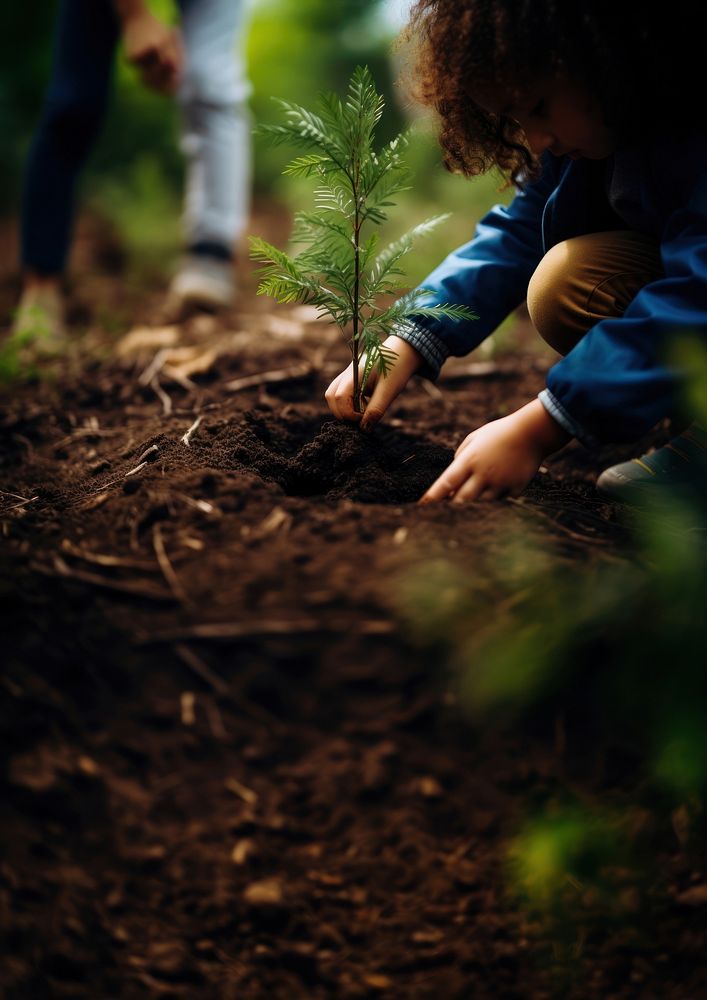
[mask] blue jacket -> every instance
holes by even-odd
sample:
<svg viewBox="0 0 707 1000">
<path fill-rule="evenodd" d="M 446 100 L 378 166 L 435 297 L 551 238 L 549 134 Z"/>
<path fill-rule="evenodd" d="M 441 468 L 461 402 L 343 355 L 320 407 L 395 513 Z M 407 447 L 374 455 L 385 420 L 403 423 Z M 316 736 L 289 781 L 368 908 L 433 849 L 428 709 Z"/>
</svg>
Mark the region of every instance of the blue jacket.
<svg viewBox="0 0 707 1000">
<path fill-rule="evenodd" d="M 504 318 L 525 300 L 529 280 L 543 255 L 556 243 L 576 236 L 613 229 L 628 229 L 654 236 L 659 243 L 665 275 L 642 288 L 621 317 L 603 319 L 594 325 L 567 356 L 552 367 L 540 400 L 562 426 L 585 444 L 634 440 L 676 409 L 682 377 L 665 363 L 667 339 L 675 333 L 698 333 L 707 340 L 707 135 L 617 152 L 604 161 L 575 160 L 546 154 L 540 179 L 516 195 L 510 206 L 496 206 L 480 221 L 472 240 L 449 255 L 421 285 L 432 294 L 424 303 L 465 303 L 481 317 L 475 321 L 434 320 L 414 317 L 394 331 L 418 350 L 425 362 L 424 373 L 435 378 L 448 355 L 465 355 L 495 330 Z"/>
</svg>

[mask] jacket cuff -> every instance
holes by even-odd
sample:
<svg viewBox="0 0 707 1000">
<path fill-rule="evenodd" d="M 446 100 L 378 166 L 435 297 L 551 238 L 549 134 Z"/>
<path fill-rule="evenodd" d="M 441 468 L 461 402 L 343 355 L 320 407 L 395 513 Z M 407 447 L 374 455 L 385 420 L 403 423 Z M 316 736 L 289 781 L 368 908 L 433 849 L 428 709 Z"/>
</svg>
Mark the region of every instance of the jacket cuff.
<svg viewBox="0 0 707 1000">
<path fill-rule="evenodd" d="M 552 393 L 546 388 L 538 394 L 539 400 L 553 419 L 569 433 L 584 445 L 589 448 L 597 447 L 600 443 L 598 439 L 588 431 L 572 417 Z"/>
<path fill-rule="evenodd" d="M 449 353 L 444 344 L 440 339 L 428 330 L 410 320 L 405 320 L 391 330 L 392 334 L 399 337 L 408 343 L 419 353 L 423 360 L 423 366 L 418 370 L 418 374 L 430 380 L 436 380 L 439 375 L 440 370 Z"/>
</svg>

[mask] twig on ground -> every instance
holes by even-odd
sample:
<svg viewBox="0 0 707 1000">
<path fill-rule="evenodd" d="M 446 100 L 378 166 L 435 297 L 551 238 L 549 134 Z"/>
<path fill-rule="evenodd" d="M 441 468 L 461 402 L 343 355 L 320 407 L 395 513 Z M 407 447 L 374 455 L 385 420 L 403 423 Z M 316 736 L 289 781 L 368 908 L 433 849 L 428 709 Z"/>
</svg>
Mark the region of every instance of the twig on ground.
<svg viewBox="0 0 707 1000">
<path fill-rule="evenodd" d="M 134 475 L 143 469 L 148 463 L 145 461 L 139 464 L 134 468 L 124 474 L 124 479 Z M 114 485 L 113 483 L 109 485 Z"/>
<path fill-rule="evenodd" d="M 83 510 L 89 510 L 94 509 L 100 506 L 108 500 L 111 494 L 107 491 L 103 491 L 90 497 L 84 502 L 78 505 L 78 509 Z"/>
<path fill-rule="evenodd" d="M 167 582 L 175 596 L 181 603 L 189 604 L 191 600 L 177 576 L 167 555 L 159 524 L 155 524 L 153 530 L 153 544 L 157 560 L 161 570 Z"/>
<path fill-rule="evenodd" d="M 138 383 L 143 386 L 148 386 L 159 373 L 162 369 L 163 365 L 170 353 L 170 348 L 160 348 L 156 353 L 149 365 L 143 371 L 138 378 Z"/>
<path fill-rule="evenodd" d="M 168 359 L 173 356 L 173 350 L 169 348 L 162 348 L 155 355 L 152 361 L 143 371 L 138 378 L 139 385 L 148 386 L 161 374 L 171 379 L 190 391 L 196 389 L 196 384 L 176 368 L 168 363 Z"/>
<path fill-rule="evenodd" d="M 32 503 L 38 500 L 40 496 L 36 495 L 36 496 L 29 498 L 25 499 L 21 499 L 21 502 L 11 505 L 3 509 L 2 513 L 4 514 L 8 513 L 12 511 L 24 510 L 27 505 Z"/>
<path fill-rule="evenodd" d="M 227 683 L 224 679 L 214 671 L 192 650 L 184 642 L 175 642 L 172 647 L 175 653 L 192 672 L 211 687 L 216 694 L 225 699 L 246 715 L 259 722 L 264 723 L 271 729 L 279 725 L 279 721 L 276 716 L 263 707 L 257 705 L 246 698 L 240 697 Z M 216 719 L 214 728 L 220 728 L 225 732 L 221 718 L 219 713 Z M 218 712 L 217 705 L 212 706 Z"/>
<path fill-rule="evenodd" d="M 147 643 L 157 641 L 166 641 L 171 642 L 190 639 L 227 640 L 245 638 L 286 636 L 300 634 L 335 633 L 348 634 L 352 628 L 351 622 L 339 620 L 294 619 L 296 620 L 263 620 L 259 622 L 242 622 L 208 623 L 190 626 L 163 633 L 158 633 L 145 636 L 141 641 Z M 354 623 L 355 632 L 359 635 L 385 635 L 394 631 L 395 623 L 383 620 L 369 620 Z"/>
<path fill-rule="evenodd" d="M 150 571 L 154 571 L 154 566 L 150 563 L 117 556 L 91 552 L 73 544 L 67 539 L 63 539 L 61 546 L 62 550 L 72 557 L 101 566 L 129 568 Z"/>
<path fill-rule="evenodd" d="M 172 399 L 162 387 L 156 374 L 150 381 L 149 385 L 158 397 L 163 407 L 163 416 L 169 416 L 172 412 Z"/>
<path fill-rule="evenodd" d="M 194 391 L 198 388 L 195 382 L 181 372 L 176 368 L 168 364 L 164 364 L 161 370 L 162 374 L 171 379 L 189 392 Z"/>
<path fill-rule="evenodd" d="M 209 502 L 202 499 L 198 499 L 192 498 L 185 494 L 178 494 L 179 498 L 183 500 L 184 503 L 204 513 L 213 514 L 220 516 L 221 512 L 217 507 Z"/>
<path fill-rule="evenodd" d="M 161 591 L 151 587 L 129 581 L 108 580 L 100 575 L 70 568 L 59 555 L 55 555 L 52 566 L 47 566 L 40 563 L 32 563 L 31 568 L 44 575 L 51 576 L 59 576 L 63 578 L 75 580 L 105 589 L 133 596 L 152 600 L 174 602 L 174 596 L 171 592 Z"/>
<path fill-rule="evenodd" d="M 190 447 L 190 442 L 192 437 L 202 422 L 202 416 L 198 416 L 197 418 L 182 437 L 180 440 L 185 446 Z"/>
<path fill-rule="evenodd" d="M 159 451 L 158 445 L 152 445 L 139 457 L 137 466 L 125 473 L 123 478 L 127 478 L 142 470 L 148 463 L 147 458 L 149 455 Z M 110 483 L 109 485 L 113 485 L 116 483 Z M 119 480 L 114 481 L 118 482 Z"/>
<path fill-rule="evenodd" d="M 229 735 L 224 724 L 223 719 L 218 707 L 213 698 L 208 698 L 205 702 L 205 709 L 211 731 L 214 738 L 221 742 L 225 742 L 229 739 Z"/>
<path fill-rule="evenodd" d="M 513 504 L 547 522 L 554 528 L 571 539 L 586 545 L 608 546 L 612 544 L 611 540 L 591 535 L 583 535 L 570 529 L 557 520 L 548 513 L 533 505 L 529 505 L 518 498 L 506 497 L 507 501 Z"/>
<path fill-rule="evenodd" d="M 35 453 L 34 447 L 29 439 L 24 435 L 13 433 L 12 435 L 12 439 L 20 442 L 26 449 L 28 462 L 29 461 L 33 460 Z"/>
<path fill-rule="evenodd" d="M 11 492 L 0 490 L 0 495 L 5 496 L 24 502 L 29 502 L 29 499 L 22 496 L 18 494 L 15 494 Z"/>
<path fill-rule="evenodd" d="M 98 438 L 115 436 L 124 433 L 124 428 L 109 428 L 103 429 L 93 426 L 88 427 L 82 427 L 77 429 L 68 435 L 53 444 L 52 447 L 56 449 L 82 438 Z"/>
<path fill-rule="evenodd" d="M 229 777 L 224 783 L 226 788 L 247 804 L 252 806 L 256 804 L 259 798 L 258 793 L 233 777 Z"/>
<path fill-rule="evenodd" d="M 139 463 L 145 461 L 149 455 L 159 451 L 158 445 L 154 444 L 149 447 L 139 456 L 138 461 Z"/>
<path fill-rule="evenodd" d="M 103 504 L 111 495 L 108 490 L 119 483 L 123 482 L 125 478 L 133 476 L 150 464 L 147 460 L 142 460 L 137 466 L 130 470 L 122 476 L 102 484 L 95 492 L 89 495 L 87 499 L 75 505 L 81 510 L 90 510 Z M 143 454 L 148 455 L 159 450 L 155 444 Z"/>
<path fill-rule="evenodd" d="M 230 695 L 230 689 L 226 682 L 217 674 L 195 653 L 184 643 L 177 642 L 173 644 L 173 649 L 180 659 L 191 671 L 220 695 L 226 697 Z"/>
<path fill-rule="evenodd" d="M 242 377 L 228 382 L 223 386 L 224 390 L 235 392 L 247 388 L 286 381 L 293 379 L 305 377 L 313 373 L 315 369 L 308 363 L 300 363 L 285 369 L 272 370 Z"/>
</svg>

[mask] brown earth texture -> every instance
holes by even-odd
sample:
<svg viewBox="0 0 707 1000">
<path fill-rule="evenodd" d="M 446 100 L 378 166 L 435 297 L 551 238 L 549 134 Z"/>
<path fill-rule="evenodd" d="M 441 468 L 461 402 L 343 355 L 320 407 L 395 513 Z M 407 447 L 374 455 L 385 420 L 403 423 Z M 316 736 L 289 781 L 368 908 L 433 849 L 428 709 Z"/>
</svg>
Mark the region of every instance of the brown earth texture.
<svg viewBox="0 0 707 1000">
<path fill-rule="evenodd" d="M 416 380 L 372 436 L 333 421 L 323 400 L 324 388 L 346 362 L 346 344 L 305 308 L 281 308 L 257 298 L 247 273 L 237 310 L 222 316 L 195 316 L 175 325 L 154 321 L 155 290 L 135 289 L 88 254 L 77 274 L 95 274 L 72 292 L 77 343 L 40 378 L 3 388 L 0 476 L 2 659 L 0 718 L 3 760 L 0 835 L 0 994 L 4 1000 L 181 998 L 215 1000 L 322 998 L 707 998 L 705 855 L 682 832 L 675 814 L 641 803 L 642 761 L 596 745 L 594 713 L 582 691 L 513 725 L 489 724 L 463 710 L 448 644 L 430 632 L 446 592 L 440 566 L 472 579 L 494 617 L 494 570 L 512 539 L 530 539 L 569 572 L 583 574 L 603 560 L 631 561 L 630 532 L 620 510 L 600 498 L 593 486 L 598 470 L 636 450 L 618 447 L 593 454 L 574 444 L 548 461 L 521 498 L 461 507 L 415 505 L 468 430 L 528 401 L 541 388 L 552 357 L 531 349 L 523 317 L 517 317 L 518 345 L 491 356 L 453 360 L 436 386 Z M 525 907 L 508 875 L 508 848 L 528 812 L 567 792 L 631 816 L 654 862 L 649 883 L 615 882 L 620 908 L 590 921 L 586 906 L 557 920 Z M 3 320 L 8 324 L 18 282 L 11 274 L 2 285 Z"/>
</svg>

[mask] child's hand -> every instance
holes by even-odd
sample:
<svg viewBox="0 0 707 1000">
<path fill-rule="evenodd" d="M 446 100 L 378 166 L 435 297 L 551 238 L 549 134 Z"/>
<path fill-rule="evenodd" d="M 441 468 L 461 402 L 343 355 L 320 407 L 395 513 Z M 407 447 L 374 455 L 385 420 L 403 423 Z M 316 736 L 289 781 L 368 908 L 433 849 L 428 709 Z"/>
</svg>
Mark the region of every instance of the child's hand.
<svg viewBox="0 0 707 1000">
<path fill-rule="evenodd" d="M 397 355 L 384 378 L 376 371 L 370 373 L 364 390 L 369 397 L 363 414 L 355 412 L 353 402 L 353 363 L 332 381 L 325 394 L 325 398 L 331 411 L 338 419 L 356 421 L 361 421 L 362 430 L 371 430 L 383 416 L 388 408 L 405 386 L 413 374 L 422 365 L 422 358 L 414 348 L 405 341 L 392 334 L 384 342 L 384 347 Z"/>
<path fill-rule="evenodd" d="M 126 60 L 138 68 L 143 81 L 150 88 L 165 94 L 172 94 L 178 85 L 184 61 L 181 39 L 178 32 L 153 16 L 146 8 L 125 18 L 123 22 L 123 43 Z"/>
<path fill-rule="evenodd" d="M 518 495 L 537 471 L 543 459 L 552 452 L 557 450 L 570 440 L 570 436 L 548 413 L 540 401 L 536 399 L 514 413 L 485 425 L 468 435 L 456 451 L 454 460 L 425 493 L 419 502 L 424 504 L 449 498 L 457 504 L 480 499 L 496 499 L 507 494 Z"/>
</svg>

